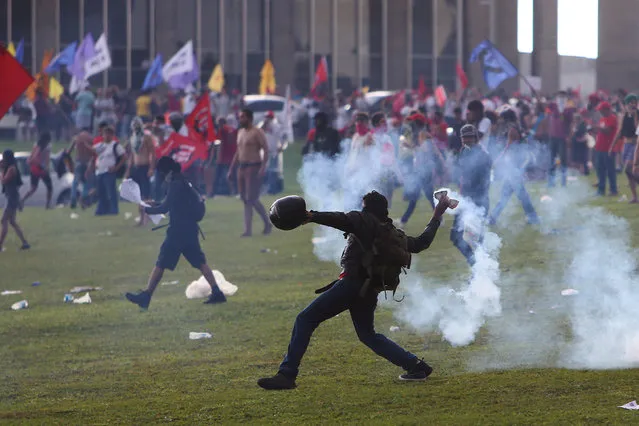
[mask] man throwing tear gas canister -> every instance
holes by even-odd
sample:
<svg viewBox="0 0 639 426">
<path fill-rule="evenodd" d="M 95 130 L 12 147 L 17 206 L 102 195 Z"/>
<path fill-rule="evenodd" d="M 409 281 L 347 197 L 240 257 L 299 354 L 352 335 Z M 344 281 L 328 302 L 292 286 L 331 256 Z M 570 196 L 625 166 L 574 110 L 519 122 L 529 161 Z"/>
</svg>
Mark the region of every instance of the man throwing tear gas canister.
<svg viewBox="0 0 639 426">
<path fill-rule="evenodd" d="M 450 200 L 444 195 L 437 206 L 431 220 L 421 235 L 417 237 L 408 237 L 400 230 L 394 227 L 388 215 L 388 200 L 382 195 L 374 191 L 363 196 L 363 207 L 361 211 L 341 212 L 306 212 L 306 223 L 315 223 L 344 231 L 349 236 L 341 260 L 342 271 L 338 280 L 315 292 L 321 294 L 297 316 L 287 353 L 275 377 L 258 379 L 258 385 L 266 390 L 295 389 L 300 362 L 309 344 L 312 333 L 323 322 L 348 309 L 360 341 L 384 358 L 407 371 L 399 379 L 413 381 L 426 379 L 433 370 L 430 366 L 381 334 L 374 332 L 374 313 L 377 303 L 378 294 L 383 291 L 394 291 L 399 283 L 399 276 L 403 269 L 410 267 L 410 253 L 419 253 L 430 246 L 440 225 L 442 216 L 449 206 Z"/>
</svg>

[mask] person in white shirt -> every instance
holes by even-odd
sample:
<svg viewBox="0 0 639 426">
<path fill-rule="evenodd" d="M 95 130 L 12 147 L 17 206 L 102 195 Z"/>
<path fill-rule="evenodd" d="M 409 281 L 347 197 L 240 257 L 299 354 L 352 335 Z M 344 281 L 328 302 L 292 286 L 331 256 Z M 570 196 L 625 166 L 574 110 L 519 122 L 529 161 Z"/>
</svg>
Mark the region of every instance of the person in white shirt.
<svg viewBox="0 0 639 426">
<path fill-rule="evenodd" d="M 183 115 L 186 116 L 192 112 L 195 107 L 197 103 L 197 97 L 194 87 L 190 86 L 186 88 L 186 92 L 183 101 Z"/>
<path fill-rule="evenodd" d="M 388 133 L 388 129 L 386 119 L 383 113 L 379 112 L 372 116 L 371 123 L 373 127 L 372 133 L 374 142 L 375 156 L 379 164 L 379 169 L 376 180 L 375 186 L 381 194 L 385 196 L 388 202 L 389 208 L 392 204 L 392 198 L 395 188 L 401 177 L 393 143 Z"/>
<path fill-rule="evenodd" d="M 107 215 L 115 215 L 119 214 L 118 205 L 119 196 L 116 189 L 116 184 L 117 172 L 125 165 L 127 158 L 125 150 L 119 143 L 114 140 L 115 132 L 113 126 L 108 126 L 103 129 L 103 135 L 104 140 L 93 147 L 95 154 L 95 160 L 91 167 L 95 169 L 96 180 L 98 192 L 98 202 L 96 212 L 96 216 Z"/>
<path fill-rule="evenodd" d="M 221 117 L 225 117 L 229 114 L 230 110 L 230 99 L 225 90 L 223 88 L 222 92 L 218 93 L 215 99 L 216 111 L 216 116 Z"/>
<path fill-rule="evenodd" d="M 284 133 L 283 128 L 276 119 L 273 111 L 269 111 L 266 115 L 261 127 L 265 134 L 268 146 L 269 159 L 265 179 L 267 190 L 270 195 L 275 195 L 283 192 L 283 151 L 286 147 L 286 137 Z"/>
</svg>

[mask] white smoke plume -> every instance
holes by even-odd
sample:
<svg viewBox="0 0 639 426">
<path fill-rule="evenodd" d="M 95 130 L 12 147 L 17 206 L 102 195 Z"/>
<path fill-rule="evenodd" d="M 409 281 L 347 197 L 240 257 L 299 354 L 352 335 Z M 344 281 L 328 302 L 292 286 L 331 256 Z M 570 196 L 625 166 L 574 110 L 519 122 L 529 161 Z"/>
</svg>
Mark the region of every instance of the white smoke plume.
<svg viewBox="0 0 639 426">
<path fill-rule="evenodd" d="M 443 287 L 440 282 L 433 286 L 424 287 L 425 279 L 414 272 L 402 277 L 401 289 L 407 296 L 403 302 L 397 305 L 397 316 L 415 329 L 422 331 L 438 329 L 447 341 L 456 346 L 463 346 L 472 343 L 487 318 L 501 314 L 498 258 L 501 240 L 495 233 L 486 232 L 482 244 L 472 240 L 482 233 L 484 225 L 483 214 L 470 200 L 460 199 L 460 195 L 450 192 L 451 196 L 461 200 L 455 213 L 463 216 L 465 227 L 465 237 L 478 247 L 475 252 L 476 260 L 470 280 L 465 283 L 455 282 Z M 374 189 L 383 192 L 379 186 L 381 173 L 379 151 L 372 150 L 367 153 L 366 158 L 353 159 L 344 154 L 332 160 L 320 155 L 307 156 L 298 175 L 298 179 L 310 209 L 342 211 L 361 208 L 361 196 Z M 327 227 L 316 227 L 313 236 L 314 252 L 318 258 L 325 261 L 331 260 L 338 262 L 345 243 L 342 233 Z"/>
<path fill-rule="evenodd" d="M 470 201 L 451 191 L 450 196 L 460 200 L 460 205 L 454 214 L 461 214 L 465 225 L 465 238 L 476 246 L 475 253 L 476 261 L 471 270 L 471 277 L 466 283 L 457 281 L 445 285 L 430 282 L 427 278 L 412 274 L 403 279 L 402 290 L 406 293 L 406 297 L 396 310 L 396 316 L 419 331 L 427 331 L 438 330 L 444 339 L 454 346 L 465 346 L 473 342 L 477 334 L 488 318 L 500 315 L 501 311 L 499 280 L 499 252 L 502 240 L 493 232 L 485 232 L 482 243 L 478 244 L 474 236 L 481 234 L 484 225 L 483 211 Z"/>
</svg>

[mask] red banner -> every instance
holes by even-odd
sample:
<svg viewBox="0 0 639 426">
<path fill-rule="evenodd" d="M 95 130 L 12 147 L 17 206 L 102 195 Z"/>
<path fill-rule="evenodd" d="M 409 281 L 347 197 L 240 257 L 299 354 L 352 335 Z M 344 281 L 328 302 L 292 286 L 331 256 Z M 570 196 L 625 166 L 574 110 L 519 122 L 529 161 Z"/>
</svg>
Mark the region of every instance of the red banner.
<svg viewBox="0 0 639 426">
<path fill-rule="evenodd" d="M 4 46 L 0 45 L 0 117 L 1 119 L 20 96 L 35 80 L 10 53 L 6 50 Z"/>
<path fill-rule="evenodd" d="M 460 85 L 462 89 L 466 89 L 468 87 L 469 83 L 468 78 L 463 68 L 460 63 L 456 63 L 456 71 L 458 79 L 459 79 Z"/>
<path fill-rule="evenodd" d="M 208 158 L 208 152 L 207 145 L 192 138 L 183 136 L 176 132 L 173 132 L 167 139 L 165 143 L 156 149 L 156 155 L 158 159 L 164 156 L 169 156 L 182 165 L 182 171 L 187 171 L 196 160 L 201 160 L 206 161 Z"/>
<path fill-rule="evenodd" d="M 201 141 L 210 143 L 214 142 L 216 138 L 208 94 L 203 94 L 200 98 L 197 104 L 191 113 L 185 118 L 185 124 L 189 130 L 189 134 L 200 139 Z"/>
</svg>

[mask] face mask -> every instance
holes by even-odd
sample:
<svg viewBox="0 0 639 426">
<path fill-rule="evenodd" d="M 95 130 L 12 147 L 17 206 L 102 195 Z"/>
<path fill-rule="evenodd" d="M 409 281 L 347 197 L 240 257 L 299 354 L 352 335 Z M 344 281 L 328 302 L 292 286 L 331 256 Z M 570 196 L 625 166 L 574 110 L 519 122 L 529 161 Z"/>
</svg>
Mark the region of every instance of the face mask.
<svg viewBox="0 0 639 426">
<path fill-rule="evenodd" d="M 386 123 L 385 123 L 375 128 L 375 132 L 378 133 L 385 133 L 388 131 L 388 127 Z"/>
<path fill-rule="evenodd" d="M 357 123 L 356 126 L 356 130 L 358 134 L 363 136 L 364 135 L 368 133 L 368 125 L 365 123 Z"/>
</svg>

